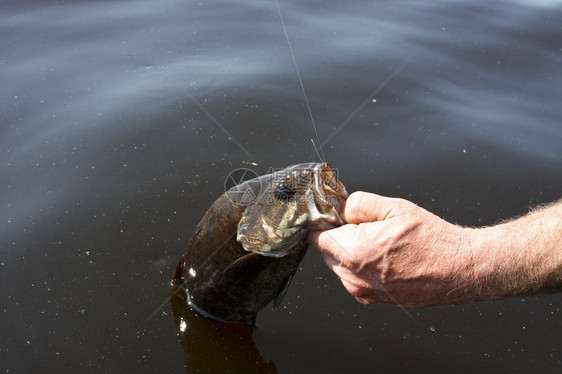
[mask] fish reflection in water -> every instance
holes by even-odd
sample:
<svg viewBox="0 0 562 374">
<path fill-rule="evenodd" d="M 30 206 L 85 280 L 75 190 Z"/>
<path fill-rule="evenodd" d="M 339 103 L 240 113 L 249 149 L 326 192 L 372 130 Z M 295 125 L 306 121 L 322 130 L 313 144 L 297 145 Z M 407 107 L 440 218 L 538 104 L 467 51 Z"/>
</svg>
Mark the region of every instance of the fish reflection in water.
<svg viewBox="0 0 562 374">
<path fill-rule="evenodd" d="M 265 360 L 259 351 L 252 337 L 253 328 L 245 324 L 237 323 L 219 323 L 205 317 L 191 309 L 186 302 L 185 293 L 180 289 L 174 287 L 171 298 L 171 304 L 176 326 L 184 353 L 184 364 L 187 373 L 245 373 L 252 373 L 275 374 L 278 370 L 273 362 Z"/>
<path fill-rule="evenodd" d="M 336 174 L 327 163 L 305 163 L 292 166 L 242 183 L 228 190 L 212 204 L 197 227 L 189 242 L 185 253 L 180 260 L 173 276 L 173 283 L 186 291 L 187 302 L 193 309 L 210 318 L 220 321 L 233 321 L 254 324 L 257 313 L 274 299 L 273 308 L 279 305 L 299 264 L 306 252 L 308 245 L 306 238 L 308 230 L 321 230 L 337 227 L 344 223 L 338 211 L 348 195 L 343 185 L 339 182 Z"/>
</svg>

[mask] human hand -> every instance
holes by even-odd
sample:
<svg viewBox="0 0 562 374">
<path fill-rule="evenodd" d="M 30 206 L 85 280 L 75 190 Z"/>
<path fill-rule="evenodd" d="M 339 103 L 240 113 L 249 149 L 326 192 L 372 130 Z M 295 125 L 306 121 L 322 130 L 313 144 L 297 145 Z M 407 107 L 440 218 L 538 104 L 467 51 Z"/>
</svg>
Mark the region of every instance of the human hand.
<svg viewBox="0 0 562 374">
<path fill-rule="evenodd" d="M 339 277 L 347 291 L 363 304 L 377 303 L 396 304 L 406 306 L 422 306 L 452 304 L 470 301 L 472 297 L 467 294 L 473 279 L 471 251 L 464 244 L 468 240 L 467 229 L 449 223 L 407 200 L 386 197 L 364 192 L 355 192 L 350 195 L 342 209 L 342 215 L 348 224 L 331 230 L 310 232 L 308 240 L 312 245 L 319 249 L 325 262 Z"/>
</svg>

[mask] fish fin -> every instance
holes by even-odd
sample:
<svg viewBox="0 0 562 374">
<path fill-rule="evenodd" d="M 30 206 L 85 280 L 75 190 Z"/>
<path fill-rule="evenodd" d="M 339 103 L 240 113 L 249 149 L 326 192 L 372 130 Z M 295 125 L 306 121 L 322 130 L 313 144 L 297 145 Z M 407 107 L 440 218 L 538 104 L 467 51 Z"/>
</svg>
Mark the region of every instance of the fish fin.
<svg viewBox="0 0 562 374">
<path fill-rule="evenodd" d="M 224 276 L 227 278 L 234 279 L 238 277 L 241 273 L 247 276 L 253 273 L 256 273 L 262 270 L 264 266 L 263 261 L 263 256 L 256 253 L 250 253 L 237 259 L 224 269 Z"/>
<path fill-rule="evenodd" d="M 280 306 L 285 295 L 286 294 L 292 279 L 295 273 L 292 273 L 290 276 L 285 279 L 279 291 L 279 292 L 274 300 L 272 307 L 272 310 L 276 310 L 276 308 Z"/>
</svg>

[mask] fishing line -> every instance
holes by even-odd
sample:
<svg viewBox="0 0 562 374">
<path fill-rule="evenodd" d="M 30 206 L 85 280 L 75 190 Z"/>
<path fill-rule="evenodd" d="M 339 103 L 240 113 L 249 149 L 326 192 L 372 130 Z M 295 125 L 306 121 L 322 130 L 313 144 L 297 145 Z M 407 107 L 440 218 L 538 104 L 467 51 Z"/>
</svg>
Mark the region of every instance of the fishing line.
<svg viewBox="0 0 562 374">
<path fill-rule="evenodd" d="M 323 160 L 322 159 L 322 158 L 314 141 L 314 139 L 310 138 L 312 139 L 310 139 L 315 150 L 317 155 L 320 159 L 320 160 L 325 161 Z"/>
<path fill-rule="evenodd" d="M 280 8 L 278 0 L 275 0 L 279 17 L 281 21 L 285 35 L 296 71 L 304 98 L 312 123 L 316 137 L 319 143 L 319 148 L 322 155 L 318 154 L 318 149 L 315 144 L 313 139 L 311 139 L 313 145 L 316 152 L 322 161 L 325 162 L 325 158 L 322 147 L 336 135 L 342 129 L 346 126 L 349 122 L 367 103 L 371 101 L 376 94 L 385 87 L 392 78 L 410 62 L 413 57 L 412 55 L 406 60 L 386 79 L 381 83 L 377 89 L 370 94 L 364 102 L 360 104 L 336 130 L 323 142 L 321 142 L 319 136 L 312 112 L 310 107 L 304 86 L 292 47 Z M 394 296 L 389 293 L 384 287 L 373 275 L 366 271 L 364 273 L 374 282 L 378 285 L 383 292 L 412 320 L 416 321 L 412 314 L 407 311 Z M 328 231 L 328 234 L 334 241 L 349 257 L 353 259 L 353 256 L 339 243 L 331 236 Z"/>
<path fill-rule="evenodd" d="M 296 59 L 292 46 L 280 8 L 278 0 L 275 0 L 279 17 L 281 21 L 290 52 L 292 57 L 293 63 L 297 73 L 298 78 L 302 92 L 308 111 L 318 143 L 320 144 L 320 150 L 322 157 L 320 157 L 321 161 L 325 163 L 325 156 L 322 149 L 318 132 L 311 109 L 301 76 Z"/>
<path fill-rule="evenodd" d="M 383 81 L 379 87 L 368 96 L 366 100 L 355 109 L 348 117 L 324 142 L 320 142 L 319 135 L 317 129 L 308 100 L 304 86 L 288 34 L 286 27 L 280 8 L 278 0 L 275 0 L 279 16 L 289 48 L 299 81 L 301 88 L 317 139 L 319 143 L 319 148 L 322 155 L 318 154 L 318 149 L 315 145 L 314 140 L 311 139 L 313 146 L 321 160 L 324 162 L 325 158 L 322 147 L 338 133 L 342 128 L 346 126 L 349 122 L 367 103 L 371 101 L 374 96 L 384 87 L 401 70 L 402 70 L 413 57 L 412 55 L 400 65 L 388 78 Z M 394 296 L 389 293 L 384 287 L 373 275 L 366 271 L 364 273 L 374 282 L 380 287 L 380 288 L 411 320 L 416 321 L 412 314 L 407 311 Z M 327 232 L 332 239 L 350 258 L 354 259 L 352 255 Z"/>
</svg>

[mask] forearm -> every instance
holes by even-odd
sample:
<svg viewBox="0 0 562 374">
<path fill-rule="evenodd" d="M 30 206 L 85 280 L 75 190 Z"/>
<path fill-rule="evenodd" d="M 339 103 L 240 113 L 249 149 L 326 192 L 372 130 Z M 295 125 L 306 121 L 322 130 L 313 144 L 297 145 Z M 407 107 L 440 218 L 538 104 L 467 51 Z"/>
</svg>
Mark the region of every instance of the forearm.
<svg viewBox="0 0 562 374">
<path fill-rule="evenodd" d="M 562 200 L 546 207 L 537 209 L 523 217 L 491 227 L 473 230 L 469 238 L 472 250 L 471 268 L 473 273 L 472 296 L 477 299 L 485 300 L 520 294 L 554 291 L 562 290 Z"/>
</svg>

